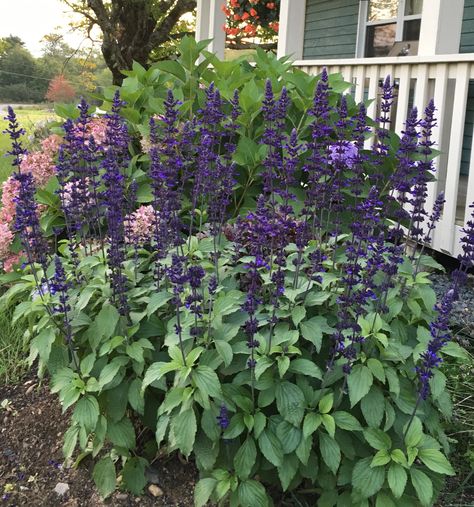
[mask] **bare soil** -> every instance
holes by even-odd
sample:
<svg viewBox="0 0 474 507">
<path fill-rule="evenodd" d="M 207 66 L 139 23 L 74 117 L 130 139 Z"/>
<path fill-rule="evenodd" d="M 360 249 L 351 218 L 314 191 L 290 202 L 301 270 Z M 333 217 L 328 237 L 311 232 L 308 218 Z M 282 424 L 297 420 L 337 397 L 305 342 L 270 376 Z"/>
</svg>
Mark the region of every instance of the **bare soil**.
<svg viewBox="0 0 474 507">
<path fill-rule="evenodd" d="M 62 445 L 63 437 L 69 423 L 67 414 L 62 414 L 57 396 L 50 393 L 46 385 L 38 386 L 37 380 L 28 380 L 21 384 L 13 386 L 0 386 L 0 402 L 8 400 L 6 407 L 0 409 L 0 506 L 54 507 L 58 506 L 77 507 L 119 506 L 166 506 L 193 507 L 193 493 L 198 474 L 193 464 L 180 461 L 176 456 L 154 463 L 158 484 L 151 489 L 159 496 L 153 496 L 146 488 L 144 497 L 136 497 L 125 492 L 118 491 L 105 501 L 101 499 L 94 485 L 91 475 L 92 461 L 86 459 L 76 468 L 63 468 Z M 69 487 L 68 492 L 61 497 L 54 490 L 58 483 L 66 483 Z"/>
</svg>

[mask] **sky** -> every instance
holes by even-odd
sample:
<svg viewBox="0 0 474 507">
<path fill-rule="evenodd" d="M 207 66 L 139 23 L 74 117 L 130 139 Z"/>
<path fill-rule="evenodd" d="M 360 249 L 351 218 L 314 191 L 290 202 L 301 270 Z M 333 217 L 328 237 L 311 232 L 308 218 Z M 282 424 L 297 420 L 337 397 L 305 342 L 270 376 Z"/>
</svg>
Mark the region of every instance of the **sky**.
<svg viewBox="0 0 474 507">
<path fill-rule="evenodd" d="M 44 35 L 52 32 L 61 33 L 64 37 L 65 41 L 74 48 L 88 43 L 84 41 L 84 35 L 76 31 L 71 32 L 68 25 L 74 15 L 68 11 L 68 7 L 64 3 L 59 0 L 0 0 L 0 38 L 11 34 L 19 37 L 25 42 L 26 46 L 35 56 L 39 56 L 41 52 L 41 45 L 40 40 Z"/>
</svg>

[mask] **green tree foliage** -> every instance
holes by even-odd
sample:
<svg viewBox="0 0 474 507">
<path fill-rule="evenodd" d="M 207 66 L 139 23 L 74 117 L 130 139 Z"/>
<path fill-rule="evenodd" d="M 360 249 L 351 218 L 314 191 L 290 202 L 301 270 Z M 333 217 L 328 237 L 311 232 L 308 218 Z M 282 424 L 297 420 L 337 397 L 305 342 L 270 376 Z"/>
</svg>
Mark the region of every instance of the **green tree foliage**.
<svg viewBox="0 0 474 507">
<path fill-rule="evenodd" d="M 82 27 L 89 33 L 94 26 L 99 27 L 102 33 L 102 53 L 106 63 L 112 73 L 114 84 L 121 84 L 124 78 L 121 70 L 131 70 L 134 61 L 147 66 L 151 53 L 173 39 L 179 38 L 184 34 L 180 31 L 183 27 L 180 21 L 184 14 L 192 12 L 196 6 L 196 0 L 121 0 L 117 1 L 103 0 L 63 0 L 69 7 L 84 17 Z"/>
<path fill-rule="evenodd" d="M 0 39 L 0 100 L 12 102 L 33 102 L 42 100 L 46 91 L 48 82 L 41 79 L 38 63 L 28 50 L 24 47 L 24 43 L 18 37 L 12 36 Z"/>
</svg>

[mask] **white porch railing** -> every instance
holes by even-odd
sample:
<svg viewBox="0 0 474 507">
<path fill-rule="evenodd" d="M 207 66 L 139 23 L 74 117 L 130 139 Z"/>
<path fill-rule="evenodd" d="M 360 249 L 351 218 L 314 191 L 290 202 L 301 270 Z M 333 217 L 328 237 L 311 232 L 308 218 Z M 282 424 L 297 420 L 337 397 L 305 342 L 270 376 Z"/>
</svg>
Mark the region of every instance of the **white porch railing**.
<svg viewBox="0 0 474 507">
<path fill-rule="evenodd" d="M 394 57 L 362 59 L 314 60 L 296 60 L 295 65 L 312 74 L 318 74 L 325 66 L 329 73 L 341 72 L 345 80 L 353 84 L 352 92 L 357 103 L 366 98 L 375 98 L 379 91 L 379 81 L 389 75 L 398 85 L 398 96 L 397 105 L 392 122 L 397 133 L 401 133 L 410 101 L 422 111 L 430 99 L 434 98 L 437 111 L 438 126 L 434 131 L 434 139 L 442 153 L 436 160 L 436 173 L 437 181 L 429 184 L 429 192 L 427 206 L 430 209 L 438 193 L 444 189 L 446 201 L 442 217 L 433 238 L 433 248 L 454 256 L 461 252 L 459 242 L 461 235 L 461 229 L 468 219 L 472 210 L 468 207 L 474 200 L 474 134 L 472 138 L 468 177 L 460 174 L 469 86 L 470 80 L 474 79 L 474 54 L 457 54 L 417 57 Z M 377 104 L 375 100 L 368 109 L 369 116 L 375 117 Z"/>
</svg>

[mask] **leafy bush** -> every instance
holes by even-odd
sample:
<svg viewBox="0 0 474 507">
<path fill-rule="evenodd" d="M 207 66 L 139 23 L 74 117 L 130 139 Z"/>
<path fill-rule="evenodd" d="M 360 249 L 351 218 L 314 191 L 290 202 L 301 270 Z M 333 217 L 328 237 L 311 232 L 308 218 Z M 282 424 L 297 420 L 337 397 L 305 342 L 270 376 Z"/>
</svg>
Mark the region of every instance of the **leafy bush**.
<svg viewBox="0 0 474 507">
<path fill-rule="evenodd" d="M 51 187 L 36 193 L 39 202 L 59 211 L 51 221 L 39 220 L 33 174 L 16 171 L 18 190 L 14 226 L 29 260 L 24 270 L 4 277 L 12 286 L 2 298 L 5 303 L 19 302 L 16 312 L 31 319 L 31 362 L 38 360 L 40 371 L 49 373 L 64 410 L 72 408 L 72 425 L 65 435 L 64 454 L 68 460 L 79 446 L 79 460 L 88 455 L 99 459 L 92 474 L 102 495 L 107 496 L 119 485 L 139 495 L 146 485 L 145 468 L 162 449 L 194 457 L 201 475 L 195 494 L 196 505 L 203 506 L 208 500 L 242 506 L 269 505 L 281 492 L 314 493 L 318 506 L 431 506 L 442 485 L 443 476 L 455 473 L 445 456 L 450 447 L 440 420 L 452 413 L 444 377 L 437 369 L 441 352 L 461 358 L 464 351 L 448 337 L 447 316 L 467 268 L 473 266 L 474 222 L 466 227 L 461 268 L 438 307 L 425 267 L 438 267 L 428 256 L 407 253 L 402 222 L 407 224 L 408 239 L 428 244 L 444 200 L 440 195 L 431 216 L 424 208 L 433 155 L 431 131 L 435 123 L 432 102 L 421 121 L 412 111 L 401 140 L 387 130 L 392 91 L 389 78 L 384 85 L 380 116 L 372 130 L 364 108 L 340 93 L 346 86 L 338 76 L 313 78 L 261 53 L 258 67 L 217 61 L 211 56 L 196 67 L 200 46 L 187 38 L 180 62 L 163 62 L 147 71 L 136 66 L 112 100 L 103 141 L 99 145 L 90 131 L 91 115 L 84 101 L 64 124 L 64 137 Z M 9 111 L 12 152 L 19 167 L 23 155 L 14 113 Z M 155 434 L 152 442 L 143 442 L 143 427 Z M 366 139 L 376 134 L 374 149 L 364 149 Z M 147 137 L 140 152 L 136 136 L 138 132 Z"/>
</svg>

